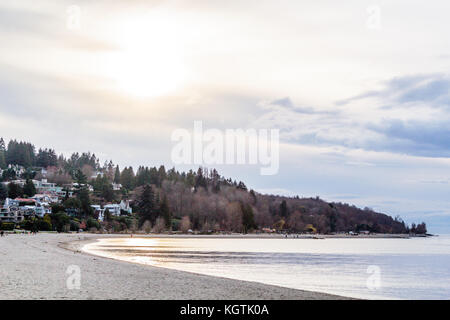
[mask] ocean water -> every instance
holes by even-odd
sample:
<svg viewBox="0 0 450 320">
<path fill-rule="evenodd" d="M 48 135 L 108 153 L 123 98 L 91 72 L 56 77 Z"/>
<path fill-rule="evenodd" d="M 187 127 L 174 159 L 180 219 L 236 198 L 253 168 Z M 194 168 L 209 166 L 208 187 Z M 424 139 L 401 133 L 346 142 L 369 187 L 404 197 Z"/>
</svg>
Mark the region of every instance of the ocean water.
<svg viewBox="0 0 450 320">
<path fill-rule="evenodd" d="M 437 237 L 402 239 L 257 239 L 205 238 L 126 238 L 102 239 L 95 243 L 86 245 L 83 250 L 94 254 L 131 262 L 235 279 L 252 281 L 297 289 L 301 289 L 336 294 L 350 297 L 372 299 L 450 299 L 450 236 L 435 236 Z"/>
</svg>

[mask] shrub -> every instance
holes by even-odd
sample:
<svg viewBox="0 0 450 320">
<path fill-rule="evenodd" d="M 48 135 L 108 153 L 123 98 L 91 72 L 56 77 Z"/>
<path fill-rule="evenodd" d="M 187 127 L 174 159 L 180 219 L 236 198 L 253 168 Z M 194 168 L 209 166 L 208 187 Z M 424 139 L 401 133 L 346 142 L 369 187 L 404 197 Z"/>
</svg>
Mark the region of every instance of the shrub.
<svg viewBox="0 0 450 320">
<path fill-rule="evenodd" d="M 116 221 L 112 221 L 111 224 L 113 231 L 114 232 L 121 232 L 123 230 L 123 226 L 120 222 Z"/>
<path fill-rule="evenodd" d="M 71 220 L 70 223 L 70 231 L 78 231 L 80 228 L 80 223 L 74 220 Z"/>
<path fill-rule="evenodd" d="M 31 230 L 32 224 L 33 224 L 31 220 L 29 219 L 28 219 L 21 221 L 19 224 L 20 228 L 26 230 Z"/>
<path fill-rule="evenodd" d="M 156 233 L 160 233 L 164 231 L 166 227 L 166 224 L 164 219 L 160 217 L 157 219 L 152 231 Z"/>
<path fill-rule="evenodd" d="M 0 229 L 3 230 L 10 230 L 8 231 L 14 230 L 15 224 L 16 223 L 10 222 L 5 222 L 1 223 Z"/>
<path fill-rule="evenodd" d="M 191 227 L 191 222 L 189 216 L 183 216 L 183 217 L 180 224 L 180 229 L 183 233 L 187 233 L 188 231 Z"/>
<path fill-rule="evenodd" d="M 91 231 L 92 228 L 96 228 L 97 230 L 101 228 L 100 223 L 96 220 L 92 218 L 89 218 L 86 223 L 86 225 L 89 231 Z"/>
<path fill-rule="evenodd" d="M 70 223 L 70 219 L 68 215 L 63 212 L 59 212 L 59 213 L 54 214 L 53 213 L 51 217 L 53 226 L 56 228 L 56 231 L 61 232 L 67 231 L 68 228 L 65 226 L 68 225 Z"/>
<path fill-rule="evenodd" d="M 173 218 L 171 223 L 172 225 L 172 230 L 177 231 L 178 231 L 180 226 L 181 220 L 179 219 Z"/>
<path fill-rule="evenodd" d="M 150 221 L 146 220 L 143 224 L 142 226 L 142 230 L 146 233 L 150 233 L 151 229 L 151 225 Z"/>
<path fill-rule="evenodd" d="M 51 222 L 45 219 L 40 219 L 36 221 L 38 231 L 50 231 L 52 230 L 52 226 Z"/>
</svg>

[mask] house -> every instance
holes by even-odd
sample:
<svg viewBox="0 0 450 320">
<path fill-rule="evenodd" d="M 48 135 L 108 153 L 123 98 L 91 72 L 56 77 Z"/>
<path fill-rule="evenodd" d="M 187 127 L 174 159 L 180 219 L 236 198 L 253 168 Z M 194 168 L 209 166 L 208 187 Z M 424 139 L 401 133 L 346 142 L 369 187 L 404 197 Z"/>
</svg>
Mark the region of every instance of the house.
<svg viewBox="0 0 450 320">
<path fill-rule="evenodd" d="M 7 198 L 6 198 L 4 202 L 4 207 L 10 207 L 14 206 L 18 207 L 19 205 L 19 201 L 15 199 Z"/>
<path fill-rule="evenodd" d="M 46 180 L 48 179 L 42 179 L 41 181 L 35 180 L 33 180 L 33 182 L 38 193 L 54 193 L 63 192 L 62 187 L 56 185 L 56 183 L 51 183 Z"/>
<path fill-rule="evenodd" d="M 36 199 L 30 198 L 18 198 L 14 199 L 6 198 L 3 208 L 12 211 L 19 211 L 21 215 L 20 216 L 26 217 L 31 216 L 35 216 L 42 217 L 46 214 L 51 214 L 51 209 L 49 204 L 44 202 L 37 201 Z"/>
<path fill-rule="evenodd" d="M 104 206 L 104 210 L 106 210 L 107 209 L 111 215 L 118 216 L 120 216 L 121 210 L 120 204 L 108 204 Z"/>
<path fill-rule="evenodd" d="M 112 183 L 112 187 L 114 191 L 120 191 L 122 187 L 122 184 L 120 184 Z"/>
<path fill-rule="evenodd" d="M 36 190 L 39 195 L 44 195 L 49 196 L 50 200 L 45 202 L 58 202 L 60 198 L 64 198 L 66 195 L 67 191 L 62 188 L 64 187 L 59 186 L 58 187 L 56 183 L 51 183 L 46 180 L 48 179 L 41 179 L 41 181 L 36 180 L 32 180 L 35 186 Z M 73 197 L 73 192 L 69 190 L 69 197 Z"/>
<path fill-rule="evenodd" d="M 132 208 L 131 208 L 129 200 L 121 200 L 120 204 L 118 205 L 120 205 L 120 209 L 127 212 L 128 214 L 132 214 Z"/>
<path fill-rule="evenodd" d="M 89 190 L 87 191 L 93 192 L 94 190 L 92 185 L 86 184 L 79 184 L 75 182 L 71 184 L 70 189 L 72 191 L 85 187 Z"/>
<path fill-rule="evenodd" d="M 18 223 L 24 220 L 24 216 L 22 212 L 16 207 L 3 207 L 5 208 L 0 208 L 0 223 L 5 222 L 11 222 Z"/>
<path fill-rule="evenodd" d="M 127 201 L 122 200 L 120 204 L 107 204 L 103 206 L 103 208 L 99 205 L 91 205 L 94 211 L 95 216 L 97 216 L 99 221 L 104 221 L 104 215 L 106 210 L 108 210 L 109 214 L 115 216 L 120 216 L 122 211 L 123 210 L 131 214 L 133 209 L 129 206 L 129 202 Z"/>
<path fill-rule="evenodd" d="M 98 176 L 103 177 L 104 175 L 104 173 L 99 171 L 96 172 L 95 172 L 91 175 L 91 179 L 96 179 Z"/>
<path fill-rule="evenodd" d="M 100 205 L 91 205 L 91 208 L 92 206 L 94 212 L 94 216 L 97 216 L 99 221 L 103 221 L 104 219 L 104 209 L 102 209 Z"/>
<path fill-rule="evenodd" d="M 8 167 L 8 169 L 13 170 L 15 172 L 16 176 L 21 176 L 26 171 L 24 167 L 22 166 L 13 164 L 9 164 Z"/>
<path fill-rule="evenodd" d="M 16 198 L 15 201 L 18 205 L 18 209 L 22 212 L 24 216 L 33 216 L 44 217 L 45 214 L 50 214 L 51 212 L 50 206 L 48 204 L 39 202 L 34 199 L 30 198 Z"/>
</svg>

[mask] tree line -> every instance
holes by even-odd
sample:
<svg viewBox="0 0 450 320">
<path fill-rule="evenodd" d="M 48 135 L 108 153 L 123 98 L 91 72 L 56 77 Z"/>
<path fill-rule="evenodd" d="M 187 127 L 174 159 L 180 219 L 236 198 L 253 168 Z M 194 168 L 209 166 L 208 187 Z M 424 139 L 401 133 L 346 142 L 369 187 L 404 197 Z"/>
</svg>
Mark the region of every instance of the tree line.
<svg viewBox="0 0 450 320">
<path fill-rule="evenodd" d="M 0 165 L 3 169 L 9 164 L 18 164 L 30 169 L 34 166 L 47 168 L 47 179 L 60 185 L 65 185 L 76 181 L 79 187 L 75 192 L 75 198 L 65 198 L 60 208 L 55 208 L 54 212 L 67 212 L 81 220 L 96 219 L 95 214 L 90 205 L 95 203 L 103 204 L 123 200 L 130 200 L 135 214 L 132 219 L 124 218 L 120 221 L 107 215 L 105 225 L 116 228 L 138 228 L 160 230 L 177 230 L 186 231 L 190 229 L 206 232 L 226 231 L 231 232 L 248 232 L 265 228 L 286 232 L 313 232 L 328 233 L 356 231 L 366 231 L 380 233 L 427 233 L 425 222 L 410 227 L 398 217 L 394 218 L 386 214 L 376 212 L 368 208 L 362 209 L 343 203 L 328 202 L 318 198 L 302 197 L 288 197 L 262 194 L 248 189 L 245 183 L 221 176 L 216 169 L 200 168 L 181 173 L 174 168 L 139 166 L 136 171 L 130 166 L 121 169 L 110 160 L 101 165 L 99 160 L 92 152 L 74 153 L 69 157 L 57 156 L 53 149 L 40 149 L 36 152 L 32 143 L 11 140 L 6 149 L 3 139 L 0 139 Z M 30 179 L 39 178 L 41 173 L 27 170 L 24 174 L 27 179 L 24 189 L 11 183 L 6 188 L 0 187 L 0 198 L 19 196 L 32 196 L 34 191 Z M 113 190 L 112 183 L 122 184 L 121 191 Z M 3 180 L 13 179 L 5 169 Z M 86 187 L 87 182 L 94 187 L 94 192 L 89 192 Z"/>
</svg>

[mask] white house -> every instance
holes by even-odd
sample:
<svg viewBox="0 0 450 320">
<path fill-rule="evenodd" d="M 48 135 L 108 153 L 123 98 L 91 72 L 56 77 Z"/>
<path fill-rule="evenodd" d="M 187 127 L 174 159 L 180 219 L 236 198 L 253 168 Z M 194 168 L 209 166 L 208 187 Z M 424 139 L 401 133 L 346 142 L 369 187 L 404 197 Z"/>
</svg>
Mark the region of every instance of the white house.
<svg viewBox="0 0 450 320">
<path fill-rule="evenodd" d="M 39 201 L 35 199 L 31 198 L 27 199 L 18 198 L 14 199 L 6 198 L 3 208 L 7 211 L 9 210 L 10 212 L 15 211 L 19 211 L 21 216 L 37 216 L 42 217 L 46 214 L 51 214 L 51 209 L 48 203 Z"/>
<path fill-rule="evenodd" d="M 122 187 L 122 185 L 120 184 L 112 183 L 112 187 L 114 191 L 120 191 Z"/>
<path fill-rule="evenodd" d="M 16 175 L 16 176 L 20 176 L 21 175 L 25 172 L 25 168 L 24 167 L 19 165 L 9 164 L 8 167 L 8 169 L 11 169 L 15 171 Z"/>
<path fill-rule="evenodd" d="M 104 209 L 102 209 L 100 205 L 91 205 L 92 209 L 93 207 L 94 213 L 94 214 L 98 215 L 98 219 L 99 221 L 103 221 L 104 219 Z"/>
<path fill-rule="evenodd" d="M 98 172 L 94 172 L 91 176 L 91 179 L 96 179 L 98 176 L 103 177 L 104 175 L 104 173 L 100 171 L 96 171 Z"/>
<path fill-rule="evenodd" d="M 24 220 L 24 216 L 22 212 L 16 207 L 3 207 L 5 208 L 0 208 L 0 223 L 3 222 L 13 222 L 17 223 L 22 221 Z"/>
<path fill-rule="evenodd" d="M 87 185 L 83 184 L 79 184 L 75 182 L 73 184 L 72 182 L 71 190 L 73 190 L 86 186 L 88 190 L 88 191 L 93 192 L 94 190 L 92 185 L 86 184 Z"/>
<path fill-rule="evenodd" d="M 107 204 L 103 206 L 103 208 L 99 205 L 92 205 L 90 206 L 94 209 L 94 213 L 98 215 L 98 220 L 100 221 L 104 221 L 104 215 L 106 210 L 108 210 L 110 215 L 116 216 L 120 216 L 121 214 L 121 210 L 123 210 L 130 214 L 132 213 L 132 209 L 129 205 L 129 202 L 127 201 L 122 200 L 121 203 L 117 204 Z"/>
<path fill-rule="evenodd" d="M 120 204 L 118 205 L 120 205 L 120 209 L 127 212 L 128 214 L 132 214 L 132 209 L 130 205 L 128 200 L 121 200 Z"/>
<path fill-rule="evenodd" d="M 118 216 L 120 216 L 121 209 L 120 204 L 108 204 L 104 206 L 104 210 L 106 210 L 107 209 L 111 215 Z"/>
</svg>

